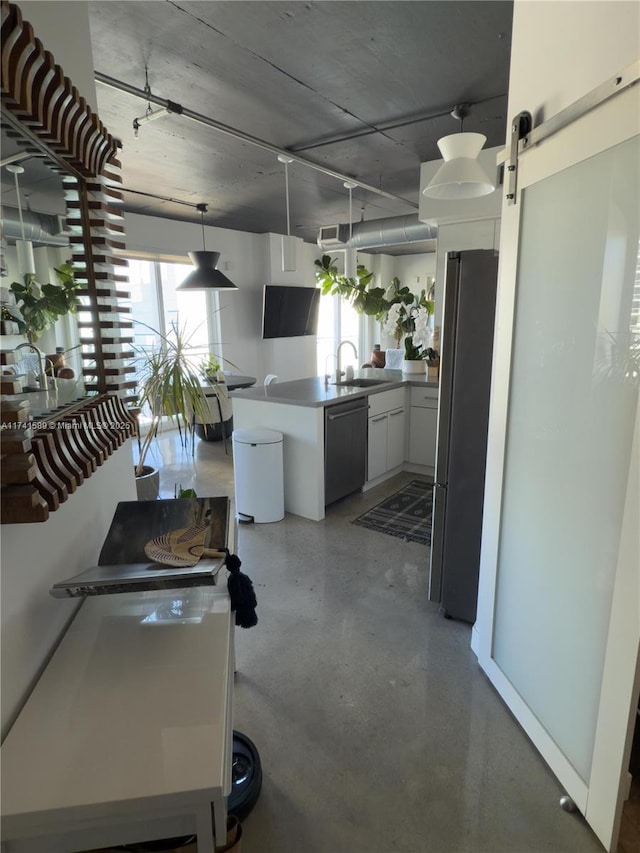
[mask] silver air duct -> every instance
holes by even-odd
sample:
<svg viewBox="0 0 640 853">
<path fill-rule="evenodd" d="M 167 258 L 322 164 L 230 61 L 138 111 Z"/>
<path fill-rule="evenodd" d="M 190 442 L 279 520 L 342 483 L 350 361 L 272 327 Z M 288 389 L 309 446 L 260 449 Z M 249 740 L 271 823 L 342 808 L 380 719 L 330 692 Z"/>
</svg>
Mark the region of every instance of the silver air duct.
<svg viewBox="0 0 640 853">
<path fill-rule="evenodd" d="M 435 239 L 437 235 L 437 227 L 420 221 L 417 214 L 409 214 L 401 216 L 353 223 L 351 227 L 352 235 L 349 241 L 349 224 L 320 228 L 317 244 L 321 249 L 330 251 L 339 248 L 355 248 L 361 250 L 411 244 Z"/>
<path fill-rule="evenodd" d="M 18 208 L 3 206 L 1 222 L 3 238 L 11 240 L 15 239 L 28 241 L 36 244 L 65 247 L 69 245 L 68 237 L 61 233 L 64 226 L 64 217 L 58 215 L 37 213 L 27 210 L 22 210 L 22 216 L 24 227 L 24 239 Z"/>
</svg>

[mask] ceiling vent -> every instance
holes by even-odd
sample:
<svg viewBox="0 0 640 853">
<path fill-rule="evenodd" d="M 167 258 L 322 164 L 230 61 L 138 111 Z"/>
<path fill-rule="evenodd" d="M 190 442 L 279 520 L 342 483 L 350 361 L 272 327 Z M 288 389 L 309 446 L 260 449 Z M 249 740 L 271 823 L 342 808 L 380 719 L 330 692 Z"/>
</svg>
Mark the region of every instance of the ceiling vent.
<svg viewBox="0 0 640 853">
<path fill-rule="evenodd" d="M 346 247 L 348 239 L 348 226 L 336 224 L 337 225 L 324 226 L 320 228 L 317 243 L 320 248 L 329 248 Z"/>
<path fill-rule="evenodd" d="M 372 220 L 353 223 L 351 237 L 349 239 L 349 224 L 321 227 L 317 243 L 321 249 L 354 248 L 360 250 L 416 244 L 425 241 L 434 240 L 437 236 L 437 227 L 419 220 L 417 213 L 384 219 Z"/>
</svg>

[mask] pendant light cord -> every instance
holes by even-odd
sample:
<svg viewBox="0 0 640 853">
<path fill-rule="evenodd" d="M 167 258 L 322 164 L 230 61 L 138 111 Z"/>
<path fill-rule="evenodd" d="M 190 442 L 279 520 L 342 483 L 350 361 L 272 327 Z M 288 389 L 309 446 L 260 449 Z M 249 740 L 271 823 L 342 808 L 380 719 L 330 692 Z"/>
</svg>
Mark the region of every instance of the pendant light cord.
<svg viewBox="0 0 640 853">
<path fill-rule="evenodd" d="M 204 214 L 207 212 L 208 208 L 207 204 L 202 203 L 196 205 L 196 209 L 200 212 L 201 216 L 202 237 L 203 243 L 203 251 L 206 251 L 205 240 Z"/>
</svg>

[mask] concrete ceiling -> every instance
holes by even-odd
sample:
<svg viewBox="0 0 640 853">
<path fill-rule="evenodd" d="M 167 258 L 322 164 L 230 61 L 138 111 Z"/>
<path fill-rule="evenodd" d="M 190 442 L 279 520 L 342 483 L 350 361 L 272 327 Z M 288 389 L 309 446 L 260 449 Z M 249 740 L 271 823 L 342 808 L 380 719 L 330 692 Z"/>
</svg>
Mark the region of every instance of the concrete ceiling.
<svg viewBox="0 0 640 853">
<path fill-rule="evenodd" d="M 440 158 L 436 139 L 461 128 L 449 112 L 458 103 L 472 104 L 463 129 L 486 134 L 488 146 L 504 144 L 510 51 L 512 2 L 413 0 L 322 0 L 315 2 L 127 0 L 92 0 L 89 9 L 95 71 L 139 89 L 144 89 L 146 65 L 151 93 L 340 173 L 382 189 L 407 201 L 391 199 L 357 188 L 353 190 L 353 221 L 385 218 L 417 212 L 420 162 Z M 179 202 L 209 204 L 205 223 L 244 231 L 287 233 L 284 168 L 274 154 L 179 115 L 169 115 L 142 126 L 136 139 L 131 123 L 147 111 L 147 101 L 97 82 L 98 112 L 108 131 L 121 140 L 126 211 L 197 222 L 201 214 Z M 348 191 L 340 180 L 294 162 L 289 167 L 291 233 L 315 243 L 320 226 L 349 221 Z"/>
</svg>

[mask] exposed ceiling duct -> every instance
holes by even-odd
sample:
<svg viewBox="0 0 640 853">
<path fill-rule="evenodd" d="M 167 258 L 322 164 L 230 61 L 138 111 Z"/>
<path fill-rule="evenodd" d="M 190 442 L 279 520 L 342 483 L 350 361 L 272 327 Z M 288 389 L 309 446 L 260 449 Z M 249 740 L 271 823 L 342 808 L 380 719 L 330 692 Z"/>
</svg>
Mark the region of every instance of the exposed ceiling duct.
<svg viewBox="0 0 640 853">
<path fill-rule="evenodd" d="M 321 249 L 330 251 L 340 248 L 355 248 L 360 250 L 390 248 L 435 240 L 437 236 L 437 227 L 420 221 L 417 214 L 408 214 L 400 216 L 360 222 L 335 226 L 328 226 L 320 229 L 317 244 Z M 351 240 L 349 236 L 351 226 Z"/>
<path fill-rule="evenodd" d="M 68 237 L 62 233 L 64 225 L 64 217 L 54 214 L 44 214 L 26 210 L 22 210 L 22 224 L 20 220 L 20 211 L 16 208 L 3 206 L 1 219 L 2 235 L 4 239 L 13 240 L 13 239 L 24 240 L 37 244 L 65 247 L 69 245 Z"/>
</svg>

